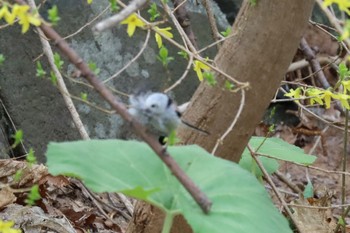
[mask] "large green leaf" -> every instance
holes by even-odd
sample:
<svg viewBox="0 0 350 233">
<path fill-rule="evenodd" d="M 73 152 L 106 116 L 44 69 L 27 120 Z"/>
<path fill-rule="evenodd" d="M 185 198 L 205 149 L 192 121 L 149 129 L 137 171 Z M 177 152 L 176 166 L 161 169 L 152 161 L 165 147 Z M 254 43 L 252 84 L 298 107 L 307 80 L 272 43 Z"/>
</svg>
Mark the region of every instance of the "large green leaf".
<svg viewBox="0 0 350 233">
<path fill-rule="evenodd" d="M 62 143 L 49 143 L 47 157 L 47 163 L 50 173 L 55 175 L 62 174 L 69 174 L 82 178 L 85 184 L 96 192 L 124 192 L 130 195 L 150 202 L 169 213 L 182 213 L 192 227 L 195 233 L 249 233 L 253 232 L 266 233 L 273 233 L 290 232 L 287 221 L 275 208 L 263 187 L 251 174 L 233 163 L 210 155 L 203 149 L 197 146 L 176 146 L 168 148 L 169 152 L 184 170 L 193 180 L 208 196 L 213 202 L 210 214 L 205 215 L 186 191 L 173 176 L 149 147 L 143 143 L 132 141 L 110 140 L 92 140 Z"/>
<path fill-rule="evenodd" d="M 307 165 L 311 164 L 316 160 L 316 156 L 305 154 L 303 150 L 297 147 L 286 142 L 279 138 L 252 137 L 249 142 L 249 144 L 255 152 L 258 148 L 257 152 L 261 154 L 265 154 L 278 159 L 294 162 Z M 249 153 L 246 148 L 245 153 Z"/>
</svg>

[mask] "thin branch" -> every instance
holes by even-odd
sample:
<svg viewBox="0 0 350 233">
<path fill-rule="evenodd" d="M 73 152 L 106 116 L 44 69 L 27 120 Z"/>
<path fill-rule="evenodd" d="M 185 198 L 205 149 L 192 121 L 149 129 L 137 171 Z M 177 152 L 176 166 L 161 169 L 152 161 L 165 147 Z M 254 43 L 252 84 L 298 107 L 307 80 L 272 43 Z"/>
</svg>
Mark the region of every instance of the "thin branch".
<svg viewBox="0 0 350 233">
<path fill-rule="evenodd" d="M 217 27 L 215 17 L 212 10 L 212 6 L 210 5 L 213 3 L 209 1 L 211 0 L 202 0 L 202 3 L 204 7 L 206 10 L 209 22 L 209 23 L 212 33 L 213 38 L 215 42 L 219 41 L 221 39 L 219 35 L 220 35 Z M 218 43 L 216 43 L 218 51 L 220 48 L 220 44 Z"/>
<path fill-rule="evenodd" d="M 72 117 L 72 119 L 81 137 L 86 140 L 90 139 L 90 138 L 84 126 L 71 98 L 69 97 L 69 93 L 62 76 L 60 72 L 55 64 L 52 50 L 50 45 L 48 41 L 44 39 L 42 30 L 38 28 L 39 37 L 43 48 L 44 53 L 48 60 L 51 68 L 53 71 L 57 79 L 57 85 L 60 92 L 69 111 Z M 29 0 L 30 7 L 34 9 L 36 9 L 36 5 L 34 1 L 35 0 Z"/>
<path fill-rule="evenodd" d="M 325 89 L 328 89 L 330 86 L 324 74 L 319 62 L 316 58 L 316 56 L 314 52 L 310 47 L 307 42 L 305 38 L 304 37 L 301 39 L 300 46 L 303 53 L 306 57 L 306 59 L 310 64 L 314 72 L 318 71 L 317 72 L 316 75 L 319 81 Z"/>
<path fill-rule="evenodd" d="M 134 58 L 132 59 L 125 65 L 116 73 L 110 77 L 103 81 L 103 83 L 106 83 L 118 76 L 125 70 L 141 56 L 145 49 L 149 41 L 150 35 L 150 31 L 148 28 L 146 38 L 140 50 Z"/>
<path fill-rule="evenodd" d="M 348 129 L 349 115 L 349 111 L 350 110 L 346 109 L 345 114 L 345 127 L 343 143 L 344 143 L 343 147 L 342 166 L 342 171 L 345 172 L 346 172 L 347 167 L 347 163 L 348 149 L 347 151 L 348 145 Z M 346 177 L 343 173 L 341 176 L 341 204 L 344 205 L 346 201 Z M 346 212 L 345 207 L 343 207 L 342 210 L 342 217 L 345 222 Z M 343 228 L 344 229 L 345 229 L 344 225 Z M 345 232 L 345 230 L 342 231 Z"/>
<path fill-rule="evenodd" d="M 328 206 L 324 207 L 326 206 L 309 206 L 297 204 L 288 204 L 288 206 L 299 208 L 314 209 L 318 209 L 322 210 L 321 209 L 325 210 L 332 209 L 347 207 L 350 207 L 350 204 L 345 204 Z M 335 232 L 337 232 L 336 230 Z"/>
<path fill-rule="evenodd" d="M 350 172 L 337 171 L 333 171 L 309 165 L 305 165 L 305 164 L 298 163 L 291 161 L 287 161 L 288 163 L 303 167 L 309 168 L 315 170 L 316 170 L 329 174 L 338 174 L 342 175 L 343 174 L 349 176 L 350 176 Z M 286 162 L 286 160 L 280 159 L 269 155 L 256 152 L 255 154 L 259 156 L 261 156 L 273 159 L 280 161 Z"/>
<path fill-rule="evenodd" d="M 194 52 L 199 49 L 197 43 L 196 38 L 193 32 L 190 21 L 190 17 L 189 16 L 186 8 L 186 4 L 182 3 L 187 0 L 172 0 L 173 4 L 174 4 L 174 8 L 176 8 L 175 15 L 179 23 L 188 37 L 190 42 L 189 47 L 193 46 L 196 49 L 191 51 Z"/>
<path fill-rule="evenodd" d="M 147 0 L 135 0 L 131 1 L 127 7 L 126 7 L 121 11 L 117 14 L 110 17 L 96 24 L 92 31 L 94 31 L 99 33 L 109 28 L 113 27 L 118 24 L 125 19 L 130 15 L 139 9 L 145 4 L 149 1 Z"/>
<path fill-rule="evenodd" d="M 261 170 L 265 178 L 269 184 L 279 200 L 282 205 L 284 209 L 295 225 L 299 233 L 304 233 L 300 228 L 297 221 L 292 213 L 284 199 L 282 197 L 267 171 L 266 170 L 261 162 L 257 157 L 255 151 L 251 148 L 249 144 L 248 143 L 247 147 L 252 157 L 257 164 L 258 166 Z"/>
<path fill-rule="evenodd" d="M 226 137 L 233 129 L 240 116 L 244 106 L 245 102 L 245 90 L 241 89 L 241 98 L 240 105 L 237 112 L 235 117 L 233 121 L 229 127 L 224 133 L 217 141 L 211 153 L 211 154 L 215 154 L 216 151 L 220 145 L 222 145 L 223 142 Z"/>
<path fill-rule="evenodd" d="M 296 193 L 302 193 L 302 192 L 299 187 L 294 184 L 286 177 L 285 176 L 285 175 L 278 171 L 277 170 L 274 174 L 278 179 L 284 183 L 292 190 Z"/>
<path fill-rule="evenodd" d="M 297 61 L 292 63 L 288 68 L 287 73 L 296 71 L 297 70 L 301 69 L 310 65 L 310 64 L 311 63 L 304 59 Z M 337 62 L 338 59 L 339 61 L 339 57 L 334 58 L 334 59 L 327 57 L 318 57 L 314 59 L 317 59 L 320 64 L 331 64 Z M 322 70 L 324 68 L 323 66 Z"/>
<path fill-rule="evenodd" d="M 188 64 L 182 76 L 172 85 L 168 88 L 164 90 L 164 93 L 166 93 L 170 91 L 176 87 L 176 86 L 180 85 L 182 81 L 186 78 L 189 71 L 192 65 L 193 59 L 193 57 L 190 53 L 189 58 Z"/>
<path fill-rule="evenodd" d="M 63 38 L 65 39 L 65 40 L 76 35 L 82 31 L 84 29 L 89 26 L 99 18 L 105 13 L 107 12 L 107 10 L 111 7 L 109 6 L 108 6 L 94 18 L 90 21 L 88 22 L 80 28 L 75 32 Z"/>
<path fill-rule="evenodd" d="M 175 17 L 174 11 L 171 11 L 170 7 L 166 4 L 162 2 L 162 4 L 164 11 L 168 14 L 175 26 L 180 35 L 186 49 L 189 50 L 194 53 L 196 52 L 198 48 L 196 46 L 196 40 L 195 42 L 195 46 L 193 43 L 189 37 L 189 36 L 181 25 L 177 17 L 176 15 Z M 181 7 L 183 7 L 185 1 L 184 1 L 181 3 Z M 180 6 L 177 6 L 178 9 Z"/>
<path fill-rule="evenodd" d="M 233 37 L 236 34 L 231 33 L 233 34 L 230 34 L 229 36 L 221 38 L 218 40 L 206 46 L 199 50 L 198 51 L 199 54 L 208 49 L 222 42 L 223 42 L 228 39 Z"/>
</svg>

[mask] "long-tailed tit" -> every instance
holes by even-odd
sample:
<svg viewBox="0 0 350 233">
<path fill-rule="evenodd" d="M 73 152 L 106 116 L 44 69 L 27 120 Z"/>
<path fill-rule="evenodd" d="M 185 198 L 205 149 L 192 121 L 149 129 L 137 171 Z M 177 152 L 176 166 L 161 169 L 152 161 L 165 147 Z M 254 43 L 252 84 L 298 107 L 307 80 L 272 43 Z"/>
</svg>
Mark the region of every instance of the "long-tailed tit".
<svg viewBox="0 0 350 233">
<path fill-rule="evenodd" d="M 168 136 L 174 130 L 182 123 L 189 127 L 200 131 L 203 133 L 208 134 L 206 131 L 199 129 L 192 125 L 181 120 L 181 114 L 178 110 L 177 107 L 170 97 L 165 94 L 156 92 L 156 93 L 149 92 L 136 95 L 132 95 L 129 99 L 130 103 L 129 113 L 135 118 L 143 125 L 146 127 L 149 132 L 157 136 Z"/>
</svg>

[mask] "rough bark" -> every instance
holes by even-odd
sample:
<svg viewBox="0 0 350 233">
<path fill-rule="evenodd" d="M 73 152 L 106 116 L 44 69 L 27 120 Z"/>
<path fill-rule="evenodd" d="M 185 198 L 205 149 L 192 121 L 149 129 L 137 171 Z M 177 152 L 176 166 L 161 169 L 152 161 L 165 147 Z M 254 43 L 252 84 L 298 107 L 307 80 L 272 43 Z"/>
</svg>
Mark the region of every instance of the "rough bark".
<svg viewBox="0 0 350 233">
<path fill-rule="evenodd" d="M 226 159 L 238 162 L 243 151 L 256 126 L 260 121 L 283 77 L 295 53 L 311 13 L 314 2 L 313 0 L 288 0 L 268 1 L 258 0 L 256 6 L 251 6 L 247 0 L 243 4 L 232 30 L 234 36 L 230 39 L 226 40 L 215 59 L 216 64 L 221 70 L 242 82 L 250 82 L 250 87 L 246 92 L 245 106 L 233 130 L 225 139 L 215 154 Z M 218 84 L 213 88 L 203 82 L 193 96 L 189 109 L 184 115 L 183 119 L 211 132 L 210 136 L 204 136 L 198 133 L 184 129 L 180 130 L 179 134 L 184 144 L 198 144 L 210 152 L 218 139 L 226 130 L 232 122 L 235 116 L 242 97 L 239 92 L 235 93 L 224 90 L 223 86 L 225 79 L 219 74 L 217 78 Z M 161 232 L 163 216 L 159 210 L 151 207 L 152 211 L 148 211 L 147 227 L 133 231 L 128 230 L 129 233 L 157 233 Z M 187 233 L 192 232 L 183 218 L 179 217 L 174 222 L 171 233 Z M 140 224 L 136 214 L 131 225 L 136 225 Z M 144 204 L 138 206 L 135 211 L 142 211 L 138 208 L 150 208 Z"/>
<path fill-rule="evenodd" d="M 295 53 L 311 13 L 314 1 L 310 0 L 305 1 L 301 0 L 258 1 L 256 6 L 252 6 L 245 1 L 232 29 L 233 37 L 225 42 L 215 59 L 217 66 L 226 73 L 242 82 L 249 82 L 250 88 L 246 91 L 245 106 L 234 128 L 219 147 L 215 154 L 220 157 L 237 162 L 243 151 L 257 124 L 261 121 L 262 117 L 281 81 Z M 220 75 L 216 77 L 219 83 L 213 88 L 203 82 L 192 97 L 189 109 L 184 115 L 184 119 L 206 130 L 210 131 L 211 135 L 207 136 L 188 130 L 179 131 L 180 137 L 185 144 L 198 144 L 210 152 L 220 137 L 227 129 L 234 119 L 241 100 L 240 92 L 233 93 L 223 89 L 225 79 Z"/>
</svg>

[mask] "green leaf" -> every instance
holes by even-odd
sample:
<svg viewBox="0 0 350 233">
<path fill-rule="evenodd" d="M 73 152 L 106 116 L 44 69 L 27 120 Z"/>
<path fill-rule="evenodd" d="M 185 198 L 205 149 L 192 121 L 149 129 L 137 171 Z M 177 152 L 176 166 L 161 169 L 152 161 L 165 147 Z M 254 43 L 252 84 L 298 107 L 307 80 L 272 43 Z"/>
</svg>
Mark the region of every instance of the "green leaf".
<svg viewBox="0 0 350 233">
<path fill-rule="evenodd" d="M 93 71 L 95 75 L 98 75 L 100 73 L 100 69 L 97 67 L 96 63 L 92 62 L 89 62 L 88 64 L 89 68 Z"/>
<path fill-rule="evenodd" d="M 156 18 L 160 16 L 160 15 L 158 11 L 156 3 L 153 2 L 150 7 L 148 11 L 147 12 L 149 13 L 151 17 L 150 16 L 150 21 L 155 21 Z"/>
<path fill-rule="evenodd" d="M 117 4 L 116 0 L 109 0 L 109 2 L 111 6 L 111 11 L 113 12 L 117 12 L 119 10 L 119 6 Z"/>
<path fill-rule="evenodd" d="M 345 221 L 343 217 L 344 216 L 340 216 L 338 220 L 338 224 L 342 226 L 345 226 Z"/>
<path fill-rule="evenodd" d="M 172 57 L 168 57 L 168 51 L 166 47 L 164 46 L 162 46 L 159 51 L 159 56 L 157 56 L 157 59 L 161 61 L 164 67 L 168 67 L 166 66 L 168 65 L 170 61 L 174 60 L 174 58 Z"/>
<path fill-rule="evenodd" d="M 58 69 L 61 70 L 62 67 L 64 63 L 64 61 L 62 61 L 60 55 L 56 52 L 55 51 L 54 58 L 54 62 Z"/>
<path fill-rule="evenodd" d="M 257 4 L 257 0 L 250 0 L 250 4 L 253 6 L 255 6 Z"/>
<path fill-rule="evenodd" d="M 56 5 L 54 6 L 50 9 L 48 11 L 48 18 L 50 21 L 52 25 L 57 25 L 57 23 L 60 19 L 60 17 L 58 15 L 58 9 Z"/>
<path fill-rule="evenodd" d="M 81 99 L 85 101 L 87 101 L 88 94 L 85 92 L 81 92 L 80 95 Z"/>
<path fill-rule="evenodd" d="M 229 81 L 227 80 L 225 80 L 225 89 L 229 90 L 230 92 L 235 86 L 235 85 Z"/>
<path fill-rule="evenodd" d="M 181 56 L 185 59 L 188 60 L 188 53 L 184 51 L 179 51 L 181 52 L 176 53 Z"/>
<path fill-rule="evenodd" d="M 5 58 L 3 54 L 0 54 L 0 65 L 2 65 L 5 60 Z"/>
<path fill-rule="evenodd" d="M 310 198 L 314 196 L 314 191 L 313 186 L 311 181 L 308 181 L 308 182 L 303 192 L 304 199 L 305 198 Z"/>
<path fill-rule="evenodd" d="M 21 180 L 20 179 L 23 177 L 24 171 L 22 169 L 18 169 L 20 170 L 17 170 L 14 176 L 14 180 L 17 182 Z"/>
<path fill-rule="evenodd" d="M 203 73 L 203 78 L 207 81 L 210 86 L 215 86 L 217 82 L 215 77 L 213 73 L 209 71 L 207 71 Z"/>
<path fill-rule="evenodd" d="M 168 57 L 168 51 L 165 46 L 162 46 L 159 51 L 159 56 L 163 59 Z"/>
<path fill-rule="evenodd" d="M 47 163 L 50 173 L 54 175 L 63 174 L 70 174 L 82 178 L 85 184 L 94 192 L 120 192 L 126 189 L 129 195 L 143 199 L 159 207 L 168 213 L 178 213 L 183 214 L 195 233 L 213 233 L 232 232 L 249 233 L 253 232 L 266 233 L 291 233 L 286 220 L 273 205 L 267 193 L 261 184 L 249 173 L 234 163 L 215 157 L 196 145 L 184 146 L 171 146 L 167 148 L 179 165 L 206 194 L 213 203 L 211 210 L 208 215 L 204 214 L 193 199 L 150 148 L 144 143 L 133 141 L 111 140 L 90 140 L 84 141 L 57 143 L 49 143 L 47 154 Z"/>
<path fill-rule="evenodd" d="M 34 151 L 31 147 L 26 157 L 26 161 L 30 164 L 36 164 L 37 162 L 36 156 L 34 155 Z"/>
<path fill-rule="evenodd" d="M 252 137 L 249 142 L 249 144 L 255 151 L 258 147 L 259 149 L 257 152 L 261 154 L 265 154 L 278 159 L 289 161 L 306 165 L 310 165 L 316 160 L 316 156 L 305 154 L 303 150 L 299 148 L 286 142 L 279 138 Z M 263 140 L 265 142 L 262 144 Z"/>
<path fill-rule="evenodd" d="M 227 29 L 226 30 L 221 32 L 221 34 L 225 37 L 229 36 L 231 33 L 231 27 L 227 27 Z"/>
<path fill-rule="evenodd" d="M 30 193 L 28 195 L 26 200 L 24 201 L 29 205 L 34 205 L 36 201 L 40 199 L 41 197 L 39 193 L 39 186 L 37 185 L 33 185 L 31 188 Z"/>
<path fill-rule="evenodd" d="M 22 130 L 18 130 L 18 132 L 17 130 L 13 136 L 12 134 L 12 138 L 15 140 L 13 144 L 12 143 L 12 148 L 14 148 L 18 145 L 19 145 L 23 138 L 23 132 Z"/>
<path fill-rule="evenodd" d="M 53 71 L 50 71 L 50 73 L 51 81 L 53 85 L 57 85 L 57 78 Z"/>
<path fill-rule="evenodd" d="M 46 74 L 46 73 L 43 69 L 41 64 L 40 61 L 37 61 L 36 66 L 37 64 L 36 71 L 36 76 L 39 77 L 43 78 Z"/>
</svg>

